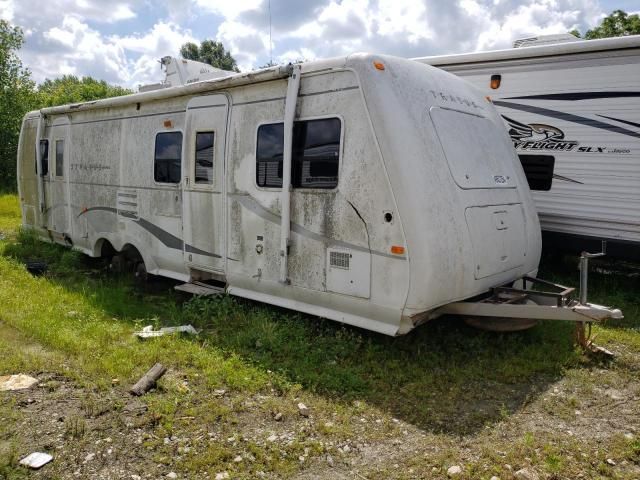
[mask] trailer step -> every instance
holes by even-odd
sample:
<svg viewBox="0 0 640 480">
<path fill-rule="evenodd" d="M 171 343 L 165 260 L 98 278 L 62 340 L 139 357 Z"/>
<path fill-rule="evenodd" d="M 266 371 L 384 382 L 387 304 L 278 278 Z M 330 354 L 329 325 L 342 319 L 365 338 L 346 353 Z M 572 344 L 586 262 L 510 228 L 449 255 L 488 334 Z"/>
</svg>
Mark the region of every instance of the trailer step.
<svg viewBox="0 0 640 480">
<path fill-rule="evenodd" d="M 221 287 L 210 285 L 200 282 L 195 282 L 191 283 L 185 283 L 174 287 L 175 290 L 184 292 L 192 294 L 198 296 L 215 296 L 220 295 L 225 293 L 225 289 Z"/>
</svg>

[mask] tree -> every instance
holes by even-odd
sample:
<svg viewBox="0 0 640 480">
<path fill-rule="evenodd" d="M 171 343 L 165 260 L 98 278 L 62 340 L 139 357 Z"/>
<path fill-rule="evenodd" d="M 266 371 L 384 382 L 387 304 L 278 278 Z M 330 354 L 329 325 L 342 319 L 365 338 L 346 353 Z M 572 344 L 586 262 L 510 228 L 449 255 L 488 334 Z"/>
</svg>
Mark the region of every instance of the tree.
<svg viewBox="0 0 640 480">
<path fill-rule="evenodd" d="M 105 81 L 99 81 L 90 77 L 78 78 L 74 76 L 66 76 L 53 80 L 46 80 L 37 90 L 31 78 L 31 72 L 23 66 L 18 53 L 24 42 L 23 32 L 19 27 L 13 26 L 4 20 L 0 20 L 0 189 L 16 190 L 16 170 L 18 141 L 23 117 L 28 111 L 45 107 L 71 103 L 75 103 L 132 93 L 131 91 L 117 86 L 108 85 Z"/>
<path fill-rule="evenodd" d="M 202 62 L 223 70 L 239 72 L 236 61 L 231 55 L 230 52 L 226 51 L 222 43 L 212 40 L 204 39 L 199 46 L 191 42 L 184 43 L 180 49 L 180 55 L 186 59 Z"/>
<path fill-rule="evenodd" d="M 637 14 L 629 15 L 625 12 L 621 10 L 615 10 L 608 16 L 604 18 L 599 26 L 587 31 L 583 38 L 587 39 L 591 39 L 615 37 L 640 34 L 640 16 Z M 570 33 L 581 39 L 581 33 L 577 30 L 572 30 Z"/>
<path fill-rule="evenodd" d="M 133 93 L 131 90 L 118 86 L 110 85 L 103 80 L 97 80 L 89 76 L 82 77 L 81 79 L 72 75 L 64 75 L 64 76 L 53 80 L 47 79 L 38 87 L 38 93 L 41 107 L 46 107 L 66 104 L 83 102 L 100 99 L 125 95 Z"/>
<path fill-rule="evenodd" d="M 35 107 L 37 99 L 34 90 L 35 83 L 31 80 L 29 70 L 24 68 L 17 52 L 23 44 L 24 38 L 22 30 L 18 27 L 12 26 L 6 21 L 0 19 L 0 188 L 15 190 L 16 186 L 16 172 L 17 148 L 22 119 L 26 112 Z"/>
</svg>

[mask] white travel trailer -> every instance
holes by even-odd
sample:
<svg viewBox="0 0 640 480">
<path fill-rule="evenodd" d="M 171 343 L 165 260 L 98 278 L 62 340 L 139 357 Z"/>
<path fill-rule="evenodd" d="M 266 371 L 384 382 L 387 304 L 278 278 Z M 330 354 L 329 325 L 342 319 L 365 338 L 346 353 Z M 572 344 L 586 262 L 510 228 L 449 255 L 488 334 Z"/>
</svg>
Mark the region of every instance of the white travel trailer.
<svg viewBox="0 0 640 480">
<path fill-rule="evenodd" d="M 627 258 L 640 258 L 640 36 L 583 41 L 569 34 L 533 38 L 516 41 L 514 49 L 422 58 L 418 60 L 455 74 L 479 88 L 484 95 L 489 95 L 502 117 L 519 155 L 530 183 L 542 227 L 544 244 L 570 246 L 574 249 L 591 247 L 607 239 L 610 254 Z"/>
<path fill-rule="evenodd" d="M 462 80 L 443 71 L 412 61 L 385 56 L 357 55 L 235 75 L 104 100 L 44 109 L 25 115 L 18 154 L 18 171 L 23 223 L 46 239 L 72 247 L 94 257 L 119 253 L 137 261 L 139 270 L 188 282 L 222 281 L 228 293 L 333 319 L 389 335 L 404 334 L 423 321 L 438 315 L 438 307 L 487 293 L 491 289 L 536 273 L 541 249 L 539 224 L 525 176 L 493 105 Z M 604 311 L 584 303 L 566 312 L 572 320 L 589 321 Z"/>
</svg>

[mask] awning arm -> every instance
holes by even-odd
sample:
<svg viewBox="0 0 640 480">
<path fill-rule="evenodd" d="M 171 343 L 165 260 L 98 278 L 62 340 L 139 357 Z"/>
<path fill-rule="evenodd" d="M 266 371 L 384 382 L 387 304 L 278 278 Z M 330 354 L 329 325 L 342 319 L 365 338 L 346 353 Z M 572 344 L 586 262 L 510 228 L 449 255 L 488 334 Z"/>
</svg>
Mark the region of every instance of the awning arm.
<svg viewBox="0 0 640 480">
<path fill-rule="evenodd" d="M 283 164 L 282 192 L 281 193 L 281 235 L 280 254 L 281 258 L 280 279 L 280 283 L 289 284 L 288 271 L 288 261 L 290 241 L 290 218 L 291 184 L 292 150 L 293 129 L 300 82 L 301 68 L 299 64 L 291 66 L 291 72 L 288 82 L 285 104 L 284 125 Z"/>
</svg>

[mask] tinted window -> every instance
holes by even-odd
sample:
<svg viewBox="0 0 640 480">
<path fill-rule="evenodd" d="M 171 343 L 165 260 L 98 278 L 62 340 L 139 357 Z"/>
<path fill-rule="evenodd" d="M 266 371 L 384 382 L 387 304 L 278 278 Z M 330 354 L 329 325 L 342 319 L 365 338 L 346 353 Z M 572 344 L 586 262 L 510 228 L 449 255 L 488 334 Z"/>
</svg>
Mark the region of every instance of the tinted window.
<svg viewBox="0 0 640 480">
<path fill-rule="evenodd" d="M 282 184 L 283 141 L 283 123 L 261 125 L 258 130 L 257 149 L 256 181 L 259 186 L 264 187 L 275 187 L 280 188 Z"/>
<path fill-rule="evenodd" d="M 49 144 L 48 140 L 40 140 L 40 150 L 41 172 L 41 176 L 45 176 L 48 175 L 49 167 Z"/>
<path fill-rule="evenodd" d="M 294 122 L 292 157 L 292 184 L 294 188 L 333 188 L 337 186 L 338 178 L 340 136 L 341 124 L 339 118 Z M 262 125 L 258 131 L 256 180 L 258 185 L 264 187 L 282 187 L 283 137 L 283 123 Z"/>
<path fill-rule="evenodd" d="M 64 172 L 64 140 L 58 140 L 55 142 L 56 150 L 56 157 L 55 172 L 56 176 L 63 176 Z"/>
<path fill-rule="evenodd" d="M 214 146 L 214 132 L 198 132 L 196 135 L 195 158 L 195 184 L 213 184 L 213 178 Z"/>
<path fill-rule="evenodd" d="M 338 118 L 326 119 L 296 122 L 294 126 L 292 167 L 292 183 L 294 188 L 333 188 L 337 186 L 338 180 L 339 150 L 341 124 Z"/>
<path fill-rule="evenodd" d="M 554 166 L 555 160 L 554 156 L 548 155 L 519 155 L 520 160 L 530 188 L 532 190 L 538 190 L 547 191 L 551 189 L 554 171 Z"/>
<path fill-rule="evenodd" d="M 182 132 L 165 132 L 163 133 L 158 133 L 156 137 L 154 163 L 154 178 L 156 182 L 167 183 L 179 183 L 181 176 L 181 162 Z"/>
</svg>

